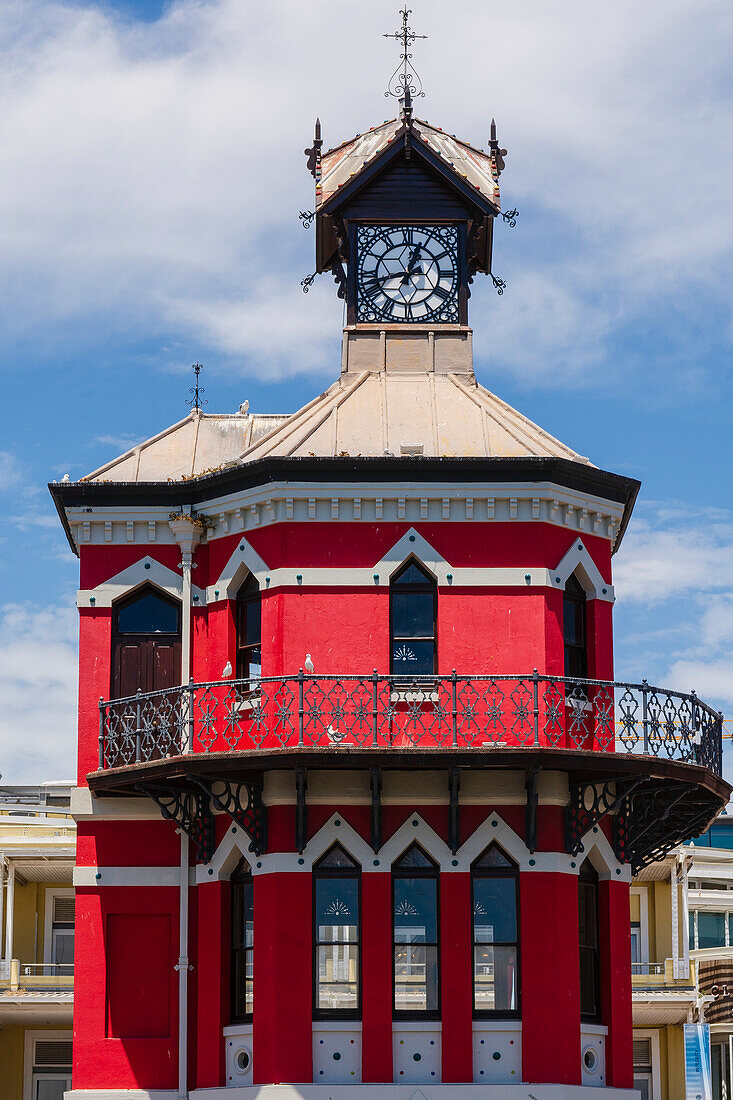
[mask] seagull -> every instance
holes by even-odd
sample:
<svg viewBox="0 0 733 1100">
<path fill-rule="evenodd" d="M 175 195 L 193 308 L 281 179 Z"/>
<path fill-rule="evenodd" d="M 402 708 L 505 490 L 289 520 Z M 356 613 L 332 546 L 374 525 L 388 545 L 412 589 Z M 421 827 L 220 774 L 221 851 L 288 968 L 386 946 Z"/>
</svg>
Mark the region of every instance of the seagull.
<svg viewBox="0 0 733 1100">
<path fill-rule="evenodd" d="M 65 483 L 70 481 L 70 477 L 69 473 L 65 473 L 62 478 L 61 480 L 64 484 Z"/>
<path fill-rule="evenodd" d="M 243 415 L 247 415 L 248 413 L 250 401 L 246 399 L 239 407 L 239 413 Z"/>
<path fill-rule="evenodd" d="M 313 662 L 310 653 L 306 653 L 306 656 L 304 665 L 305 671 L 311 674 L 315 671 Z"/>
<path fill-rule="evenodd" d="M 223 679 L 231 677 L 233 670 L 231 662 L 228 660 L 223 669 L 221 674 L 221 678 Z"/>
</svg>

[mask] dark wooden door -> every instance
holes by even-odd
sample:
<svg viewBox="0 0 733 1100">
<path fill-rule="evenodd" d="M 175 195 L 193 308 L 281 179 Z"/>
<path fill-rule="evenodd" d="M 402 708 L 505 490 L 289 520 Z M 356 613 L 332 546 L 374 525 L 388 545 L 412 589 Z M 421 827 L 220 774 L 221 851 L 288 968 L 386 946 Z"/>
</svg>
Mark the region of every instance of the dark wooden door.
<svg viewBox="0 0 733 1100">
<path fill-rule="evenodd" d="M 111 698 L 124 698 L 135 694 L 139 689 L 143 692 L 155 691 L 179 685 L 181 675 L 180 604 L 149 587 L 121 603 L 115 608 L 112 649 L 111 676 Z"/>
</svg>

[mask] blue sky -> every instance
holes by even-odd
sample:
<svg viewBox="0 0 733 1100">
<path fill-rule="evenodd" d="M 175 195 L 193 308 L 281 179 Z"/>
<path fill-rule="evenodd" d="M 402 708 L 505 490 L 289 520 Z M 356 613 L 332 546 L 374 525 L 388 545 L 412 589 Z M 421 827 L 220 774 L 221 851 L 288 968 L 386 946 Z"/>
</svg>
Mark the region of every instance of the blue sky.
<svg viewBox="0 0 733 1100">
<path fill-rule="evenodd" d="M 75 478 L 185 415 L 191 362 L 202 361 L 208 410 L 234 411 L 246 397 L 255 411 L 293 410 L 324 388 L 338 373 L 341 306 L 325 277 L 304 297 L 298 282 L 313 266 L 313 238 L 298 224 L 297 211 L 313 207 L 312 183 L 302 154 L 319 113 L 327 146 L 386 118 L 391 108 L 382 91 L 396 60 L 394 44 L 380 36 L 398 27 L 397 3 L 389 2 L 202 0 L 63 3 L 5 0 L 0 31 L 0 159 L 0 324 L 5 418 L 0 446 L 1 576 L 0 621 L 0 769 L 7 781 L 35 780 L 73 773 L 76 561 L 68 551 L 44 485 L 67 472 Z M 427 93 L 416 113 L 482 146 L 493 114 L 509 154 L 502 182 L 503 205 L 522 211 L 517 228 L 497 227 L 494 267 L 509 285 L 501 299 L 479 278 L 471 302 L 477 372 L 482 383 L 602 467 L 637 477 L 644 482 L 635 519 L 616 561 L 616 675 L 691 689 L 733 713 L 733 504 L 731 497 L 731 80 L 731 5 L 710 0 L 522 1 L 502 6 L 415 0 L 412 23 L 430 38 L 414 48 Z"/>
</svg>

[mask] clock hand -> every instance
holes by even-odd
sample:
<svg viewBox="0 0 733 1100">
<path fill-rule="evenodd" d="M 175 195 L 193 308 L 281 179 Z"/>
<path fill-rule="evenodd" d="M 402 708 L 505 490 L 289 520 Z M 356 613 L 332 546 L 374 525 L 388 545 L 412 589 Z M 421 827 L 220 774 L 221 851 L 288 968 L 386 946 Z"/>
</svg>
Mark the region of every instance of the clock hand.
<svg viewBox="0 0 733 1100">
<path fill-rule="evenodd" d="M 413 249 L 408 262 L 407 269 L 404 273 L 402 280 L 401 285 L 406 285 L 412 275 L 416 273 L 414 270 L 414 266 L 417 261 L 418 256 L 421 250 L 421 245 L 417 244 Z"/>
</svg>

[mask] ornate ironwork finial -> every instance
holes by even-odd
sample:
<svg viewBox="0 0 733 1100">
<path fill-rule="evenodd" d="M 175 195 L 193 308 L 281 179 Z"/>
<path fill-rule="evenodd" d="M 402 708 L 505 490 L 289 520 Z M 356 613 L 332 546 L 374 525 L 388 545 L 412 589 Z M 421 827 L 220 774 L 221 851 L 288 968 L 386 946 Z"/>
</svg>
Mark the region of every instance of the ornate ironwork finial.
<svg viewBox="0 0 733 1100">
<path fill-rule="evenodd" d="M 409 49 L 417 39 L 425 39 L 429 36 L 416 34 L 409 25 L 408 20 L 412 10 L 405 7 L 400 13 L 402 17 L 402 28 L 391 34 L 384 33 L 383 37 L 392 38 L 400 42 L 402 46 L 399 64 L 390 78 L 387 89 L 384 94 L 405 102 L 406 110 L 411 110 L 411 99 L 424 96 L 421 79 L 412 62 L 412 54 Z"/>
<path fill-rule="evenodd" d="M 192 395 L 185 403 L 195 410 L 200 410 L 208 402 L 200 396 L 205 392 L 204 388 L 199 386 L 199 376 L 204 366 L 197 362 L 191 366 L 195 376 L 195 386 L 189 389 L 189 393 Z"/>
</svg>

